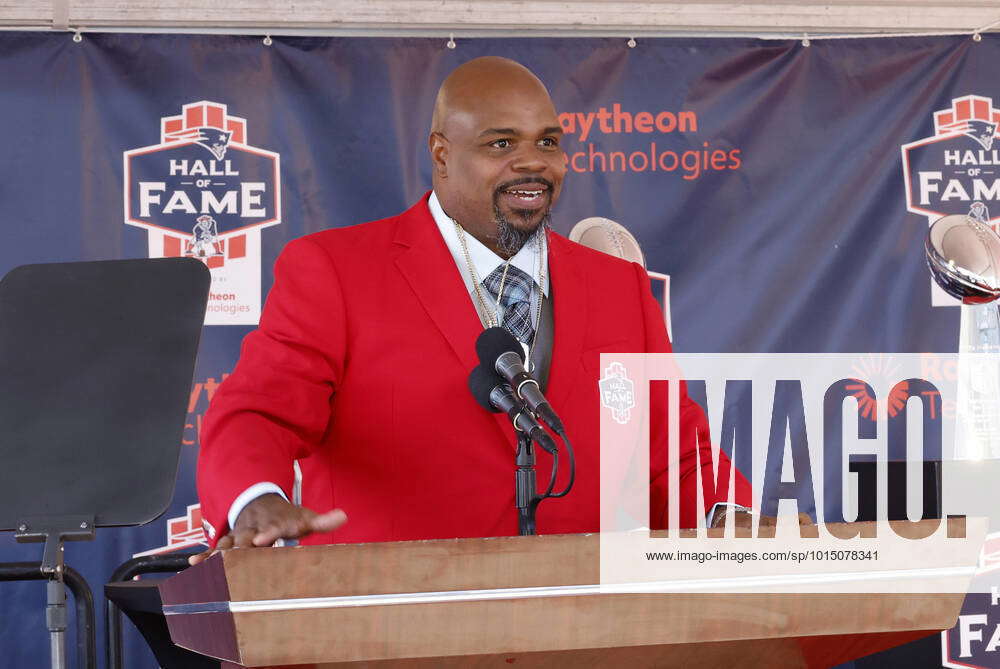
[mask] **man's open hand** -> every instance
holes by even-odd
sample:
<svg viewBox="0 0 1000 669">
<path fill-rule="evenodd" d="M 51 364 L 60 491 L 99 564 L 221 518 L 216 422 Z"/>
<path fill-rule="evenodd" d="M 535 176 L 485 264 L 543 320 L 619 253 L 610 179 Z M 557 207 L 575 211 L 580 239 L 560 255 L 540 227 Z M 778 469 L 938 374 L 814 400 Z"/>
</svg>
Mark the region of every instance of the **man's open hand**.
<svg viewBox="0 0 1000 669">
<path fill-rule="evenodd" d="M 329 532 L 343 525 L 347 520 L 346 514 L 340 508 L 319 514 L 307 508 L 293 505 L 278 494 L 265 494 L 248 503 L 241 512 L 232 531 L 219 539 L 215 548 L 193 556 L 188 560 L 192 566 L 206 559 L 217 551 L 231 548 L 272 546 L 278 539 L 297 539 L 316 532 Z"/>
</svg>

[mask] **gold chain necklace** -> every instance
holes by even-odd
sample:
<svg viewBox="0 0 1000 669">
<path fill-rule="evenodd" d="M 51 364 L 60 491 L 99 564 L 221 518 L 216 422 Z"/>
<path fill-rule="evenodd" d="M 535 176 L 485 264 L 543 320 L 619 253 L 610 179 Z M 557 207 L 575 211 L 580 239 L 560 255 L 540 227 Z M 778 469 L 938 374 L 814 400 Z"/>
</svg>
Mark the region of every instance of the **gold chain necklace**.
<svg viewBox="0 0 1000 669">
<path fill-rule="evenodd" d="M 474 267 L 465 237 L 465 230 L 455 219 L 451 219 L 455 226 L 468 271 L 472 281 L 476 298 L 480 308 L 480 321 L 485 316 L 487 320 L 483 325 L 487 327 L 495 327 L 500 325 L 500 298 L 503 294 L 503 288 L 513 255 L 505 261 L 496 301 L 496 308 L 492 315 L 481 292 L 480 281 Z M 544 229 L 535 232 L 537 280 L 537 285 L 540 291 L 537 300 L 532 339 L 530 343 L 521 342 L 525 349 L 526 359 L 530 360 L 530 347 L 534 345 L 541 319 L 541 304 L 544 297 L 541 292 L 545 274 L 546 263 L 543 258 L 543 251 L 547 251 L 547 245 L 543 248 Z"/>
<path fill-rule="evenodd" d="M 454 225 L 463 251 L 466 263 L 473 285 L 478 304 L 482 309 L 479 311 L 481 323 L 484 314 L 487 320 L 483 325 L 487 327 L 494 327 L 498 326 L 498 320 L 492 316 L 481 293 L 480 282 L 474 268 L 465 238 L 465 231 L 455 219 L 451 219 Z"/>
</svg>

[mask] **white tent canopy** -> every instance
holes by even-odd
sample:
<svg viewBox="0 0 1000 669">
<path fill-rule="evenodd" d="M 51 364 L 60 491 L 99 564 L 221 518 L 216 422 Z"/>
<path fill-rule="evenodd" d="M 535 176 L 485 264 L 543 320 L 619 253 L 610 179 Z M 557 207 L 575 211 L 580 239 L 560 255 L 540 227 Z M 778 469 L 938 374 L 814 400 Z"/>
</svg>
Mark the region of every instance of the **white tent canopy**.
<svg viewBox="0 0 1000 669">
<path fill-rule="evenodd" d="M 0 0 L 0 29 L 113 30 L 302 34 L 447 35 L 453 32 L 456 37 L 491 34 L 522 35 L 666 35 L 683 34 L 787 36 L 808 33 L 813 36 L 867 33 L 969 33 L 995 31 L 1000 27 L 1000 4 L 995 0 L 967 0 L 956 2 L 933 0 L 808 0 L 800 2 L 713 2 L 648 0 L 635 2 L 614 2 L 603 0 L 543 0 L 519 1 L 483 0 L 54 0 Z"/>
</svg>

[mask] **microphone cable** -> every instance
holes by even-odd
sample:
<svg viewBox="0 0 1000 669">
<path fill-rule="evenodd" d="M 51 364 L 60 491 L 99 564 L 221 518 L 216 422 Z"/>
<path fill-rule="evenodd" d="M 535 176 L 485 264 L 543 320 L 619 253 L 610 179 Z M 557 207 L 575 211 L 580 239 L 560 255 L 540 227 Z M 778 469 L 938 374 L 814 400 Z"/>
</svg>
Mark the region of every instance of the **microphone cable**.
<svg viewBox="0 0 1000 669">
<path fill-rule="evenodd" d="M 553 456 L 553 463 L 552 474 L 548 489 L 542 498 L 558 498 L 566 496 L 570 491 L 575 483 L 576 465 L 575 453 L 572 444 L 569 439 L 564 430 L 558 433 L 557 435 L 565 446 L 568 453 L 569 469 L 569 480 L 564 490 L 558 493 L 551 493 L 557 478 L 559 458 L 558 451 Z"/>
</svg>

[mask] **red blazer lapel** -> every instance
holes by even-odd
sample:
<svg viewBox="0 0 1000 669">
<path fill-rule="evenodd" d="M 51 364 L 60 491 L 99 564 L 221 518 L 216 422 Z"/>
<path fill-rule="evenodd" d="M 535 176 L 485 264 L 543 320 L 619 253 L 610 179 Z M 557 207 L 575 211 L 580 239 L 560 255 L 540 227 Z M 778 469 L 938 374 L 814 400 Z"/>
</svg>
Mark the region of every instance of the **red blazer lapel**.
<svg viewBox="0 0 1000 669">
<path fill-rule="evenodd" d="M 460 364 L 469 371 L 478 363 L 475 351 L 475 341 L 482 329 L 478 316 L 466 290 L 463 280 L 428 208 L 426 197 L 400 216 L 395 243 L 409 247 L 396 258 L 396 265 L 431 319 L 452 348 Z"/>
<path fill-rule="evenodd" d="M 552 359 L 547 396 L 557 413 L 578 381 L 581 368 L 581 359 L 588 322 L 586 291 L 586 278 L 578 266 L 574 263 L 572 243 L 550 230 L 548 236 L 548 265 L 550 277 L 550 292 L 553 305 L 554 334 Z"/>
<path fill-rule="evenodd" d="M 460 273 L 440 233 L 427 205 L 428 194 L 408 211 L 400 215 L 395 244 L 409 247 L 396 258 L 396 265 L 430 318 L 455 353 L 456 361 L 467 376 L 479 362 L 474 346 L 483 328 Z M 510 423 L 506 415 L 498 413 L 493 417 L 505 440 L 509 441 Z"/>
</svg>

